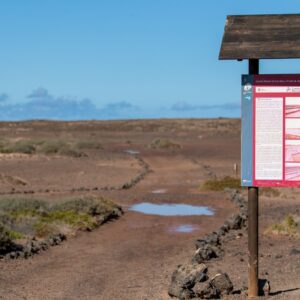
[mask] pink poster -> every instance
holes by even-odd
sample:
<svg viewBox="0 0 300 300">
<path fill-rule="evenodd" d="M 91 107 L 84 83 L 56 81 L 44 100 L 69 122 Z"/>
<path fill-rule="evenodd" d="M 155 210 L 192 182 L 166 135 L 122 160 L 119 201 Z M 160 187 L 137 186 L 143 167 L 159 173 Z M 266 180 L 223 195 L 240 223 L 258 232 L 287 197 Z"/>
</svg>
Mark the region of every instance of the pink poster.
<svg viewBox="0 0 300 300">
<path fill-rule="evenodd" d="M 253 80 L 253 164 L 253 186 L 300 186 L 300 75 L 254 75 Z"/>
</svg>

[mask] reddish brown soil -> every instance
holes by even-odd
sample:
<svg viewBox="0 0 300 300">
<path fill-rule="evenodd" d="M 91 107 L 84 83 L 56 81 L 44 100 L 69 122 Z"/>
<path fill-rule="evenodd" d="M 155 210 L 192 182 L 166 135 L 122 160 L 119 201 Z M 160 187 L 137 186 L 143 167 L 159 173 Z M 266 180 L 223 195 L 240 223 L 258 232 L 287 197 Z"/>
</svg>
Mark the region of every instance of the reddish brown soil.
<svg viewBox="0 0 300 300">
<path fill-rule="evenodd" d="M 102 143 L 104 149 L 87 151 L 88 157 L 80 158 L 38 156 L 6 155 L 0 157 L 1 174 L 0 187 L 1 194 L 31 192 L 35 196 L 43 196 L 50 200 L 66 196 L 90 193 L 108 196 L 124 207 L 125 213 L 119 220 L 109 223 L 90 233 L 83 232 L 60 245 L 27 260 L 0 261 L 0 299 L 92 299 L 115 300 L 161 300 L 170 299 L 167 293 L 171 275 L 178 264 L 188 262 L 194 253 L 194 240 L 218 228 L 237 209 L 223 193 L 204 192 L 199 189 L 200 182 L 213 176 L 233 175 L 233 164 L 239 162 L 240 141 L 239 136 L 239 122 L 234 120 L 156 120 L 150 121 L 87 122 L 70 123 L 36 122 L 0 124 L 2 136 L 8 138 L 53 138 L 98 140 Z M 271 287 L 278 299 L 300 299 L 299 289 L 300 255 L 290 255 L 291 248 L 300 249 L 299 241 L 292 238 L 267 235 L 261 235 L 261 277 L 271 279 Z M 210 272 L 220 269 L 228 272 L 237 289 L 247 284 L 247 264 L 246 235 L 243 231 L 243 236 L 225 245 L 225 258 L 209 263 Z M 209 206 L 215 210 L 215 216 L 179 217 L 165 217 L 141 214 L 127 210 L 131 205 L 145 201 L 155 203 L 183 203 Z M 294 212 L 300 204 L 295 191 L 282 190 L 283 197 L 261 199 L 261 233 L 271 224 L 284 218 L 287 213 Z M 152 140 L 159 137 L 169 138 L 183 147 L 178 150 L 167 149 L 155 150 L 148 147 Z M 121 189 L 122 185 L 137 177 L 144 169 L 146 163 L 152 171 L 130 189 Z M 195 225 L 197 229 L 190 233 L 177 233 L 172 229 L 181 224 Z M 128 149 L 141 151 L 138 156 L 143 162 L 123 152 Z M 166 194 L 153 194 L 152 190 L 166 189 Z M 17 182 L 4 177 L 21 179 L 26 185 Z M 233 298 L 244 299 L 240 294 Z"/>
</svg>

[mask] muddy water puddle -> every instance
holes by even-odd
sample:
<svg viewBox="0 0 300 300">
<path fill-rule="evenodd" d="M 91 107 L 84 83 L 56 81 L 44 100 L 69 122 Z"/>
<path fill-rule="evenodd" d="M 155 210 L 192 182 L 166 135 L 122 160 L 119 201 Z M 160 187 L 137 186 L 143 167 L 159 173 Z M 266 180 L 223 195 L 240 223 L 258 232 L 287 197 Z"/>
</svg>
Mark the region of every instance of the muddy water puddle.
<svg viewBox="0 0 300 300">
<path fill-rule="evenodd" d="M 136 155 L 140 154 L 140 151 L 131 149 L 126 149 L 128 150 L 124 150 L 125 153 L 131 155 Z"/>
<path fill-rule="evenodd" d="M 131 211 L 138 212 L 144 214 L 152 215 L 167 216 L 194 216 L 201 215 L 210 216 L 214 215 L 214 211 L 210 208 L 205 206 L 200 206 L 184 204 L 156 204 L 144 202 L 143 203 L 139 203 L 131 206 L 129 209 Z"/>
<path fill-rule="evenodd" d="M 189 233 L 194 232 L 194 231 L 199 229 L 199 226 L 195 225 L 187 224 L 183 224 L 178 226 L 172 227 L 168 230 L 171 232 L 182 233 Z"/>
</svg>

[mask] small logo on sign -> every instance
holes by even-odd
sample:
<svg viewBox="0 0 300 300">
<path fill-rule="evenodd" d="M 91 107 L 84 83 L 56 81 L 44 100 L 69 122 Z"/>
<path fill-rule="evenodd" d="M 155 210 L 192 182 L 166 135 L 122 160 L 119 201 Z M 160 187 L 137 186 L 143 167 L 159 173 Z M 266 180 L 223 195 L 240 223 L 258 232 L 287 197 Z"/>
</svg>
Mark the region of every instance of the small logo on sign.
<svg viewBox="0 0 300 300">
<path fill-rule="evenodd" d="M 248 83 L 244 85 L 244 90 L 245 92 L 249 92 L 252 88 L 252 85 L 249 83 Z"/>
</svg>

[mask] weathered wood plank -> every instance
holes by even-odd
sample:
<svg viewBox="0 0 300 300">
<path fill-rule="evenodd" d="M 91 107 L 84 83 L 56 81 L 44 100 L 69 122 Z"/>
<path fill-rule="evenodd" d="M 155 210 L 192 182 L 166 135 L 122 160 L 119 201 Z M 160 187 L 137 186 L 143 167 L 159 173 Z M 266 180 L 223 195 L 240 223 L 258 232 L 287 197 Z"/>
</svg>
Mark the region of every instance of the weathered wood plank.
<svg viewBox="0 0 300 300">
<path fill-rule="evenodd" d="M 300 14 L 290 14 L 288 15 L 263 15 L 229 16 L 227 18 L 226 24 L 219 56 L 219 59 L 263 59 L 296 58 L 300 58 Z"/>
</svg>

